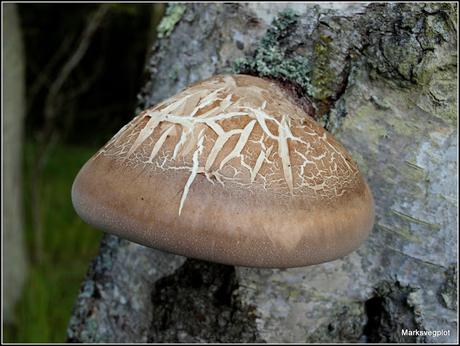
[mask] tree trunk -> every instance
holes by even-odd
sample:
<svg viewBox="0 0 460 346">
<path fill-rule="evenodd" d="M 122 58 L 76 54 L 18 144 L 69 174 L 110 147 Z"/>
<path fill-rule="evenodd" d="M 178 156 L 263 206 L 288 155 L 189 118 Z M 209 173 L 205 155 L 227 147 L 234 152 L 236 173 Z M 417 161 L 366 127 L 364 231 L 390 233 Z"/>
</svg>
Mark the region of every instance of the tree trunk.
<svg viewBox="0 0 460 346">
<path fill-rule="evenodd" d="M 23 122 L 25 113 L 24 64 L 24 52 L 16 4 L 5 4 L 3 8 L 4 30 L 3 50 L 4 54 L 3 68 L 4 84 L 4 106 L 3 111 L 4 121 L 3 144 L 5 149 L 3 166 L 4 170 L 3 185 L 4 214 L 3 235 L 3 266 L 4 272 L 3 281 L 4 285 L 3 296 L 3 314 L 5 322 L 12 323 L 14 319 L 13 308 L 19 297 L 26 277 L 26 260 L 23 233 L 22 186 L 22 156 Z"/>
<path fill-rule="evenodd" d="M 68 341 L 91 342 L 368 342 L 452 342 L 456 341 L 457 221 L 457 89 L 457 4 L 407 4 L 383 3 L 327 4 L 250 3 L 246 4 L 171 4 L 159 28 L 159 37 L 150 61 L 150 80 L 140 94 L 140 108 L 148 107 L 176 93 L 191 83 L 219 73 L 240 72 L 275 78 L 295 87 L 308 104 L 312 114 L 348 148 L 359 165 L 373 192 L 376 205 L 376 223 L 371 236 L 359 250 L 339 260 L 309 267 L 289 269 L 261 269 L 234 267 L 187 259 L 144 247 L 113 236 L 106 236 L 82 286 L 68 330 Z M 405 329 L 439 331 L 441 336 L 404 334 Z"/>
</svg>

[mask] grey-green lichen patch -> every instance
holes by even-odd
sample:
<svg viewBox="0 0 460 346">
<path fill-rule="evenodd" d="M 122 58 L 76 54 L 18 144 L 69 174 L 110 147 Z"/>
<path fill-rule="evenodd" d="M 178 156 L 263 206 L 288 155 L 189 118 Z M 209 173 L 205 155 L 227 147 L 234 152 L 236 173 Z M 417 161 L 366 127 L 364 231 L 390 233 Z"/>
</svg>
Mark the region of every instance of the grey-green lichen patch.
<svg viewBox="0 0 460 346">
<path fill-rule="evenodd" d="M 236 60 L 233 65 L 233 73 L 246 73 L 276 79 L 295 87 L 303 104 L 308 103 L 308 112 L 326 127 L 329 125 L 328 119 L 330 111 L 335 101 L 339 99 L 346 87 L 350 68 L 350 61 L 347 49 L 340 44 L 341 31 L 331 31 L 330 27 L 340 27 L 335 23 L 325 24 L 315 31 L 311 27 L 310 18 L 299 18 L 298 14 L 290 8 L 279 13 L 257 45 L 253 53 Z M 306 41 L 305 37 L 310 37 Z"/>
<path fill-rule="evenodd" d="M 158 37 L 161 38 L 167 37 L 172 31 L 178 22 L 180 21 L 186 10 L 186 4 L 180 3 L 172 3 L 168 5 L 165 14 L 157 28 Z"/>
<path fill-rule="evenodd" d="M 237 59 L 233 65 L 233 71 L 236 73 L 247 73 L 256 74 L 260 76 L 271 77 L 289 81 L 298 85 L 305 91 L 310 84 L 310 65 L 306 57 L 299 54 L 292 53 L 289 46 L 285 44 L 296 29 L 298 25 L 298 15 L 292 9 L 288 9 L 280 13 L 259 43 L 252 57 Z"/>
<path fill-rule="evenodd" d="M 445 273 L 445 280 L 438 293 L 441 301 L 444 306 L 449 309 L 457 311 L 457 290 L 458 270 L 457 265 L 453 264 L 449 268 Z"/>
</svg>

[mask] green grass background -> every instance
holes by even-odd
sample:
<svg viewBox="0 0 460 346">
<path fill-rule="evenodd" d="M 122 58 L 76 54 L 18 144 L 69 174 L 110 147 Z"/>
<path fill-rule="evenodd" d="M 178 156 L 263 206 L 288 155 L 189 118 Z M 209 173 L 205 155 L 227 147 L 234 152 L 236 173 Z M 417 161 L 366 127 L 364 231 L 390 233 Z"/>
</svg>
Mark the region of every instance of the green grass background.
<svg viewBox="0 0 460 346">
<path fill-rule="evenodd" d="M 58 144 L 48 154 L 44 169 L 40 201 L 43 214 L 43 259 L 40 264 L 29 255 L 28 277 L 21 298 L 16 307 L 15 324 L 4 327 L 4 342 L 65 342 L 67 325 L 81 284 L 85 276 L 90 262 L 97 254 L 102 233 L 84 223 L 73 210 L 70 196 L 71 186 L 76 175 L 85 162 L 99 149 Z M 32 143 L 26 143 L 24 147 L 23 185 L 25 237 L 28 255 L 35 253 L 34 230 L 32 219 L 30 177 L 34 173 L 31 167 L 36 148 Z"/>
</svg>

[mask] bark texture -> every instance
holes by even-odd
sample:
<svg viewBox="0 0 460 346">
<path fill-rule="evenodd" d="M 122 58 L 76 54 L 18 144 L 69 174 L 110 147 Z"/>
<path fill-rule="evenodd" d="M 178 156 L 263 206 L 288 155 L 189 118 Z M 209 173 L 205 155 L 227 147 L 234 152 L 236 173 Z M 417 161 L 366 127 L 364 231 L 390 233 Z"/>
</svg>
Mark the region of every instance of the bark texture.
<svg viewBox="0 0 460 346">
<path fill-rule="evenodd" d="M 326 4 L 251 3 L 247 4 L 171 4 L 160 27 L 160 39 L 152 51 L 149 81 L 139 96 L 140 110 L 173 95 L 189 84 L 218 73 L 241 72 L 279 79 L 301 96 L 312 115 L 337 137 L 352 154 L 367 178 L 376 202 L 376 223 L 370 238 L 359 250 L 339 260 L 309 267 L 282 270 L 231 267 L 196 261 L 146 248 L 112 236 L 106 237 L 82 287 L 68 331 L 69 341 L 92 342 L 96 341 L 243 342 L 453 342 L 457 340 L 457 262 L 457 5 L 452 3 L 389 4 Z M 402 335 L 402 329 L 442 330 L 447 334 L 438 337 Z"/>
<path fill-rule="evenodd" d="M 3 314 L 5 322 L 10 323 L 14 321 L 14 306 L 20 296 L 26 276 L 26 263 L 25 246 L 23 238 L 23 231 L 22 188 L 21 169 L 23 126 L 23 121 L 25 113 L 25 92 L 24 85 L 25 79 L 24 66 L 24 51 L 17 8 L 15 4 L 5 4 L 3 8 L 4 29 L 3 33 L 4 39 L 2 43 L 4 55 L 3 67 L 4 89 L 3 99 L 4 103 L 3 114 L 3 132 L 4 158 L 3 193 L 4 209 L 2 250 L 3 258 Z"/>
</svg>

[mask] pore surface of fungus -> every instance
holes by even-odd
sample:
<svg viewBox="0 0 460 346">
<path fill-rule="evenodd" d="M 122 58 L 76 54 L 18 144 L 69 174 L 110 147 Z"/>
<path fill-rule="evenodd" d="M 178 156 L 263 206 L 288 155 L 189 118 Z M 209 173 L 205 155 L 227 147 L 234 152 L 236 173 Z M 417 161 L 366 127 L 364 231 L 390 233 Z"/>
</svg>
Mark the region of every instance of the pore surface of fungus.
<svg viewBox="0 0 460 346">
<path fill-rule="evenodd" d="M 340 143 L 317 123 L 276 83 L 256 77 L 243 75 L 220 75 L 195 84 L 173 97 L 141 113 L 125 126 L 84 165 L 75 180 L 72 190 L 72 198 L 75 209 L 84 220 L 94 226 L 144 245 L 186 256 L 235 265 L 262 267 L 291 267 L 309 265 L 336 259 L 356 249 L 369 234 L 375 218 L 372 195 L 356 164 Z"/>
</svg>

